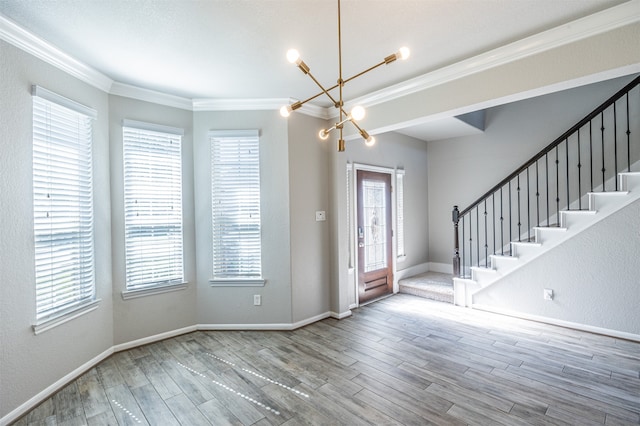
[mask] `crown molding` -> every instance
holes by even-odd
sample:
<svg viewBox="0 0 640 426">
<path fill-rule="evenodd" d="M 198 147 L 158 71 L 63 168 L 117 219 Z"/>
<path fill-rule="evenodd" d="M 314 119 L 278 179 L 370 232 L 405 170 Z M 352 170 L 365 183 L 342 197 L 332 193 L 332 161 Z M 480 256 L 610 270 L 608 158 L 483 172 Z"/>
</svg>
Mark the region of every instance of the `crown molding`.
<svg viewBox="0 0 640 426">
<path fill-rule="evenodd" d="M 0 13 L 0 39 L 1 39 L 36 57 L 93 86 L 105 92 L 109 92 L 112 84 L 113 80 L 96 70 L 75 59 L 62 51 L 53 45 L 29 32 L 4 16 Z"/>
<path fill-rule="evenodd" d="M 263 99 L 192 99 L 192 111 L 231 111 L 254 110 L 279 110 L 283 105 L 292 104 L 298 100 L 289 98 L 267 98 Z M 295 111 L 296 113 L 300 113 L 322 119 L 329 119 L 329 109 L 308 103 Z"/>
<path fill-rule="evenodd" d="M 122 83 L 114 82 L 109 93 L 113 95 L 121 96 L 139 100 L 181 109 L 190 110 L 192 109 L 192 103 L 191 99 L 168 94 L 156 91 Z"/>
<path fill-rule="evenodd" d="M 348 102 L 347 107 L 357 104 L 365 106 L 371 106 L 389 101 L 415 93 L 483 71 L 500 66 L 571 43 L 607 32 L 640 21 L 640 0 L 631 0 L 625 3 L 517 41 L 473 57 L 371 93 Z"/>
<path fill-rule="evenodd" d="M 282 98 L 275 98 L 271 99 L 267 98 L 261 99 L 223 99 L 204 98 L 200 99 L 192 99 L 192 107 L 193 111 L 223 111 L 256 110 L 277 110 L 283 105 L 288 103 L 290 99 Z"/>
<path fill-rule="evenodd" d="M 640 21 L 640 0 L 631 0 L 622 4 L 484 53 L 352 100 L 348 102 L 345 108 L 358 104 L 365 106 L 371 106 L 409 95 L 455 80 L 574 42 L 619 28 Z M 283 105 L 295 100 L 283 99 L 188 99 L 114 81 L 105 75 L 75 59 L 44 40 L 32 34 L 4 16 L 0 13 L 0 38 L 36 57 L 105 92 L 117 95 L 193 111 L 268 110 L 278 109 Z M 335 110 L 307 103 L 295 112 L 323 119 L 329 119 L 336 116 Z"/>
</svg>

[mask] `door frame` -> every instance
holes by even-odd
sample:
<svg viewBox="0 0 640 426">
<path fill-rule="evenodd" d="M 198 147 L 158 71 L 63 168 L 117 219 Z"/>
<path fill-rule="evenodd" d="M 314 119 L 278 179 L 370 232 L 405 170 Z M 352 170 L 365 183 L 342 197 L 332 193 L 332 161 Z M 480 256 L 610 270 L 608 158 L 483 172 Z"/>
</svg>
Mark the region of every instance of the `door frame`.
<svg viewBox="0 0 640 426">
<path fill-rule="evenodd" d="M 378 166 L 354 162 L 352 165 L 351 200 L 353 207 L 350 212 L 349 244 L 353 249 L 352 254 L 354 271 L 353 290 L 355 293 L 355 303 L 356 307 L 360 306 L 358 286 L 359 280 L 359 266 L 357 252 L 357 214 L 358 210 L 357 181 L 357 173 L 359 170 L 375 172 L 390 175 L 391 179 L 391 220 L 392 238 L 391 242 L 392 248 L 392 263 L 393 283 L 392 294 L 396 294 L 399 290 L 397 275 L 397 267 L 396 218 L 396 192 L 395 188 L 396 182 L 396 169 L 388 167 Z"/>
</svg>

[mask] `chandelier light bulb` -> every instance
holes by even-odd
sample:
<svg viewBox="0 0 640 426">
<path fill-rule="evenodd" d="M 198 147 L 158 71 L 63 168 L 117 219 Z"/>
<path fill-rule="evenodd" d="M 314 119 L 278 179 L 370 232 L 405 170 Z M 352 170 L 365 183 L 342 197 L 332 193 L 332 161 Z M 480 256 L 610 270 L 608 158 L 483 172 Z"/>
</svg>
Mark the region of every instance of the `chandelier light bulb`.
<svg viewBox="0 0 640 426">
<path fill-rule="evenodd" d="M 376 141 L 375 137 L 371 136 L 369 136 L 365 141 L 365 145 L 369 147 L 374 146 Z"/>
<path fill-rule="evenodd" d="M 351 111 L 351 118 L 356 121 L 360 121 L 364 118 L 366 113 L 365 109 L 361 106 L 355 106 Z"/>
<path fill-rule="evenodd" d="M 299 52 L 295 49 L 289 49 L 287 52 L 286 57 L 287 55 L 287 60 L 291 63 L 297 63 L 298 59 L 299 61 L 300 56 Z"/>
<path fill-rule="evenodd" d="M 325 129 L 321 129 L 318 135 L 321 140 L 327 140 L 329 136 L 329 132 Z"/>
<path fill-rule="evenodd" d="M 280 115 L 285 118 L 289 117 L 292 110 L 291 106 L 289 105 L 285 105 L 280 108 Z"/>
<path fill-rule="evenodd" d="M 397 53 L 396 55 L 398 59 L 404 60 L 408 58 L 410 55 L 410 49 L 407 47 L 401 47 Z"/>
</svg>

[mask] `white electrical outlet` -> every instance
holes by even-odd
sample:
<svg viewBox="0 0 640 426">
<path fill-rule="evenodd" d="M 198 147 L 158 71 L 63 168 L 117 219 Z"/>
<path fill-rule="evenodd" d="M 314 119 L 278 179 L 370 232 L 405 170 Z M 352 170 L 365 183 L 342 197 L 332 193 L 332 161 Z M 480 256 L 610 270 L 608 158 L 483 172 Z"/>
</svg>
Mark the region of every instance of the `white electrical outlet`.
<svg viewBox="0 0 640 426">
<path fill-rule="evenodd" d="M 261 295 L 255 295 L 253 296 L 254 306 L 260 306 L 261 304 Z"/>
<path fill-rule="evenodd" d="M 543 289 L 543 296 L 545 300 L 553 300 L 554 295 L 552 289 L 548 289 L 547 288 Z"/>
</svg>

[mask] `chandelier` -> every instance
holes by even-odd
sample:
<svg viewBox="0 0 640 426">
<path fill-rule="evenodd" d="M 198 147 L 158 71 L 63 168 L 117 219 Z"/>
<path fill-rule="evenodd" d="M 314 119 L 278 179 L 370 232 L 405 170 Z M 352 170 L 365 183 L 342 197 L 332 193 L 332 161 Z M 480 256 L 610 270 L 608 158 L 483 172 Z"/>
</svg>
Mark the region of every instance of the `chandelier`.
<svg viewBox="0 0 640 426">
<path fill-rule="evenodd" d="M 338 150 L 341 152 L 345 150 L 345 142 L 343 138 L 343 127 L 346 122 L 351 122 L 365 141 L 366 146 L 371 146 L 375 144 L 375 138 L 367 133 L 357 122 L 365 117 L 365 111 L 363 107 L 359 106 L 355 106 L 350 113 L 345 112 L 344 108 L 343 93 L 343 88 L 346 83 L 371 71 L 383 65 L 389 64 L 398 59 L 408 59 L 410 51 L 407 47 L 400 48 L 399 51 L 386 57 L 379 63 L 370 67 L 365 70 L 343 80 L 342 71 L 341 23 L 340 0 L 338 0 L 338 65 L 338 78 L 337 83 L 333 86 L 326 88 L 313 76 L 308 65 L 301 59 L 297 50 L 291 48 L 287 53 L 287 58 L 290 63 L 295 63 L 302 72 L 310 77 L 320 89 L 321 91 L 315 95 L 307 99 L 283 106 L 280 110 L 280 114 L 284 117 L 288 117 L 291 112 L 298 109 L 308 102 L 324 94 L 332 101 L 334 106 L 339 112 L 338 117 L 339 121 L 329 128 L 320 130 L 318 135 L 320 139 L 325 140 L 329 137 L 330 132 L 337 129 L 339 131 Z M 339 98 L 337 99 L 330 93 L 337 88 L 339 89 Z"/>
</svg>

